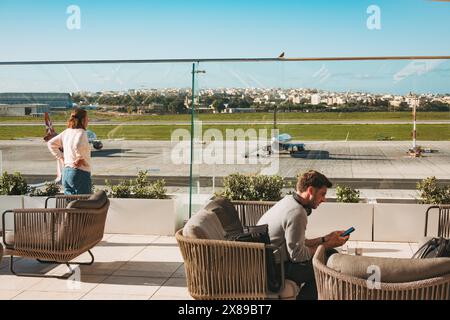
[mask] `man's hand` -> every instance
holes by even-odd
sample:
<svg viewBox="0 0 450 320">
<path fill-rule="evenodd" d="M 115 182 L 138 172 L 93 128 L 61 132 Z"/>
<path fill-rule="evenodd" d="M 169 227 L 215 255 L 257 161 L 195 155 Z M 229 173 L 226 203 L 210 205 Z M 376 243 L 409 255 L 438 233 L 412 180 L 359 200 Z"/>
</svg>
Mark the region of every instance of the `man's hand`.
<svg viewBox="0 0 450 320">
<path fill-rule="evenodd" d="M 81 158 L 79 159 L 78 159 L 74 162 L 74 166 L 77 168 L 81 167 L 82 166 L 87 166 L 87 164 L 85 160 Z"/>
<path fill-rule="evenodd" d="M 344 230 L 342 231 L 335 231 L 325 236 L 325 243 L 324 243 L 327 248 L 334 248 L 339 247 L 346 243 L 348 241 L 349 237 L 349 235 L 342 237 L 340 236 L 346 231 Z"/>
</svg>

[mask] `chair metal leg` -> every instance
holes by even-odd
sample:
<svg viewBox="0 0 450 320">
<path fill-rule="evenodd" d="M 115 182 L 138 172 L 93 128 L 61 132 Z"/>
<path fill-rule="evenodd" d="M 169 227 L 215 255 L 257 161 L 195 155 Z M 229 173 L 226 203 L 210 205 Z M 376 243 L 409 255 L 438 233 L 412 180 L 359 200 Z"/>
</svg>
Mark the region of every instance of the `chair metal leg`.
<svg viewBox="0 0 450 320">
<path fill-rule="evenodd" d="M 67 275 L 60 276 L 56 275 L 51 275 L 35 273 L 19 273 L 14 270 L 14 257 L 12 254 L 10 257 L 10 269 L 11 273 L 17 276 L 27 277 L 31 277 L 50 278 L 66 279 L 70 278 L 73 275 L 75 274 L 75 270 L 72 269 L 68 263 L 65 263 L 71 272 Z"/>
<path fill-rule="evenodd" d="M 91 261 L 87 262 L 68 262 L 65 264 L 69 264 L 86 265 L 92 265 L 94 262 L 94 256 L 90 249 L 88 252 L 91 257 Z M 38 259 L 35 259 L 41 263 L 58 264 L 62 263 L 60 262 L 54 261 L 50 261 Z"/>
</svg>

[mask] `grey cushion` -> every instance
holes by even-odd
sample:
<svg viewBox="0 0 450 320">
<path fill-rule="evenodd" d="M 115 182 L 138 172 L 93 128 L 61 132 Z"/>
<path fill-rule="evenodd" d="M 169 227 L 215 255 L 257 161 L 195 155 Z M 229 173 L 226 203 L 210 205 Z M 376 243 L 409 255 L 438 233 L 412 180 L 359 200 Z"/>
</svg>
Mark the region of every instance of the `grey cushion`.
<svg viewBox="0 0 450 320">
<path fill-rule="evenodd" d="M 187 222 L 183 229 L 183 236 L 190 238 L 203 239 L 220 240 L 224 240 L 225 232 L 217 216 L 213 213 L 203 208 L 199 211 L 192 217 Z"/>
<path fill-rule="evenodd" d="M 387 258 L 379 257 L 354 256 L 343 254 L 334 254 L 328 259 L 327 264 L 328 267 L 344 274 L 359 278 L 366 279 L 374 273 L 367 273 L 368 266 L 379 266 L 381 273 L 381 277 L 380 281 L 386 283 L 399 283 L 417 281 L 441 276 L 450 274 L 450 258 L 416 259 Z"/>
<path fill-rule="evenodd" d="M 44 242 L 46 241 L 49 242 L 56 240 L 57 241 L 63 237 L 64 235 L 64 230 L 63 230 L 53 237 L 50 231 L 44 233 L 40 232 L 33 235 L 29 233 L 27 233 L 27 237 L 29 238 L 33 238 L 40 239 L 35 241 Z M 10 249 L 14 249 L 15 241 L 15 232 L 11 230 L 12 231 L 6 231 L 4 237 L 8 245 L 5 245 L 5 248 Z"/>
<path fill-rule="evenodd" d="M 67 206 L 67 208 L 86 209 L 99 209 L 103 207 L 107 201 L 107 197 L 106 193 L 102 190 L 100 190 L 95 193 L 85 200 L 75 200 L 70 202 Z"/>
<path fill-rule="evenodd" d="M 234 234 L 243 232 L 243 227 L 239 218 L 238 213 L 232 203 L 228 199 L 217 197 L 207 205 L 205 209 L 212 212 L 217 215 L 218 218 L 222 225 L 222 226 L 226 233 Z"/>
<path fill-rule="evenodd" d="M 14 231 L 5 231 L 5 233 L 4 235 L 6 243 L 8 243 L 7 248 L 10 246 L 12 247 L 14 244 Z"/>
</svg>

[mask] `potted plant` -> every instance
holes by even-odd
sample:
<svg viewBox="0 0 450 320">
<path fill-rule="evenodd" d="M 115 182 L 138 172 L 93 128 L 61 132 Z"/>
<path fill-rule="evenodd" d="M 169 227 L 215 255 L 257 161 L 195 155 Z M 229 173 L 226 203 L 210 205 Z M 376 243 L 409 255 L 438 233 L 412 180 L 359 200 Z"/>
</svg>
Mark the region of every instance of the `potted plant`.
<svg viewBox="0 0 450 320">
<path fill-rule="evenodd" d="M 57 194 L 61 193 L 61 185 L 55 182 L 46 182 L 43 187 L 39 188 L 40 187 L 30 187 L 29 190 L 30 191 L 27 195 L 23 197 L 24 199 L 24 208 L 45 208 L 45 202 L 48 197 L 57 195 Z M 49 204 L 50 207 L 54 206 L 54 202 Z"/>
<path fill-rule="evenodd" d="M 127 181 L 122 181 L 118 184 L 114 185 L 107 181 L 105 181 L 108 188 L 106 191 L 110 199 L 110 207 L 108 213 L 105 229 L 106 233 L 144 234 L 165 235 L 173 235 L 176 227 L 176 202 L 174 198 L 167 195 L 164 180 L 158 180 L 150 182 L 147 175 L 147 171 L 140 171 L 135 179 Z"/>
<path fill-rule="evenodd" d="M 18 172 L 11 174 L 5 171 L 0 177 L 0 214 L 3 214 L 4 211 L 19 208 L 23 208 L 23 197 L 29 190 L 28 184 L 21 174 Z M 8 227 L 12 217 L 11 215 L 7 215 L 6 221 Z M 0 225 L 1 230 L 3 230 L 2 221 Z"/>
<path fill-rule="evenodd" d="M 278 201 L 283 197 L 282 190 L 285 186 L 283 178 L 277 175 L 272 176 L 264 175 L 248 175 L 236 173 L 235 174 L 231 174 L 224 178 L 223 183 L 223 188 L 222 192 L 217 194 L 231 200 L 260 201 Z"/>
<path fill-rule="evenodd" d="M 43 189 L 41 189 L 34 187 L 31 188 L 30 196 L 39 197 L 47 197 L 57 195 L 61 190 L 61 186 L 55 182 L 46 182 L 44 185 Z"/>
<path fill-rule="evenodd" d="M 359 203 L 360 201 L 360 191 L 352 188 L 348 186 L 344 186 L 338 185 L 336 187 L 336 198 L 337 202 L 346 203 Z"/>
<path fill-rule="evenodd" d="M 450 185 L 448 185 L 441 187 L 437 185 L 437 181 L 436 177 L 432 176 L 422 180 L 421 182 L 417 183 L 417 189 L 420 193 L 420 197 L 419 201 L 423 204 L 431 204 L 435 205 L 444 204 L 450 204 Z"/>
</svg>

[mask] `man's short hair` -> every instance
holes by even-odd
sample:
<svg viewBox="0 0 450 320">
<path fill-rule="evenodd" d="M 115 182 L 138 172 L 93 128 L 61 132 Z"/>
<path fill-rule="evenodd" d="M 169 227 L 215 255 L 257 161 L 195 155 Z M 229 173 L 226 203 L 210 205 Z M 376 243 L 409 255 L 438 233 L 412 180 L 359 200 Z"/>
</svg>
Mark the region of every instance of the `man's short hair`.
<svg viewBox="0 0 450 320">
<path fill-rule="evenodd" d="M 314 187 L 318 189 L 325 187 L 329 188 L 332 187 L 332 184 L 326 176 L 314 170 L 311 170 L 307 172 L 298 177 L 297 186 L 296 184 L 297 191 L 302 192 L 306 191 L 309 186 Z"/>
</svg>

